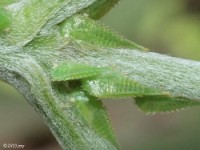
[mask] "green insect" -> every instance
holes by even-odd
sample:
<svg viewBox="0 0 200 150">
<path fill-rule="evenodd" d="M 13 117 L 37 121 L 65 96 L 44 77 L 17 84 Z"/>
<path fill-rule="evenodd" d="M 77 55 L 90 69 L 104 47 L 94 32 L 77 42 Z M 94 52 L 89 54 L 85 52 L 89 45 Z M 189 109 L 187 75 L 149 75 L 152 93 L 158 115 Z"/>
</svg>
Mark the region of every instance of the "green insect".
<svg viewBox="0 0 200 150">
<path fill-rule="evenodd" d="M 90 65 L 74 63 L 66 62 L 64 62 L 53 69 L 51 73 L 52 81 L 61 81 L 72 80 L 85 78 L 89 77 L 94 76 L 100 73 L 104 68 L 100 68 L 91 66 Z"/>
<path fill-rule="evenodd" d="M 142 50 L 146 49 L 130 41 L 111 31 L 107 28 L 102 25 L 103 24 L 98 23 L 91 19 L 85 16 L 81 15 L 73 15 L 75 16 L 69 18 L 59 26 L 61 26 L 60 32 L 63 37 L 68 41 L 73 40 L 77 42 L 78 43 L 82 43 L 79 45 L 84 45 L 89 46 L 107 48 L 129 48 Z"/>
<path fill-rule="evenodd" d="M 135 100 L 136 105 L 143 111 L 148 113 L 165 112 L 170 112 L 183 109 L 186 108 L 194 106 L 199 106 L 200 104 L 200 102 L 196 101 L 192 101 L 184 98 L 179 97 L 175 98 L 168 96 L 164 96 L 158 95 L 160 96 L 152 96 L 136 97 Z"/>
<path fill-rule="evenodd" d="M 0 32 L 3 31 L 9 27 L 10 23 L 10 18 L 8 14 L 5 10 L 6 9 L 4 9 L 0 7 Z"/>
<path fill-rule="evenodd" d="M 102 103 L 98 98 L 90 96 L 85 92 L 80 89 L 76 89 L 73 91 L 69 92 L 66 98 L 69 99 L 74 107 L 73 108 L 74 113 L 76 113 L 76 117 L 77 116 L 91 128 L 93 128 L 96 132 L 98 134 L 109 141 L 111 141 L 114 145 L 118 146 L 115 140 L 111 126 L 104 122 L 109 122 L 109 118 L 108 117 L 105 109 L 102 105 Z"/>
<path fill-rule="evenodd" d="M 59 81 L 76 80 L 80 80 L 82 89 L 88 92 L 90 95 L 101 98 L 113 98 L 132 97 L 136 97 L 146 95 L 166 95 L 167 93 L 154 89 L 149 88 L 142 85 L 118 73 L 117 73 L 110 68 L 96 67 L 84 64 L 70 63 L 66 62 L 54 68 L 52 72 L 51 73 L 52 81 Z"/>
<path fill-rule="evenodd" d="M 149 88 L 139 84 L 139 83 L 136 82 L 112 71 L 107 71 L 109 72 L 99 74 L 99 75 L 88 78 L 83 80 L 83 89 L 87 91 L 90 95 L 101 98 L 115 98 L 134 97 L 140 97 L 144 95 L 166 95 L 167 93 L 162 92 L 158 90 Z"/>
<path fill-rule="evenodd" d="M 96 67 L 84 64 L 81 64 L 65 62 L 55 67 L 51 73 L 52 81 L 79 81 L 78 88 L 79 93 L 72 93 L 71 96 L 70 101 L 74 101 L 80 109 L 84 111 L 87 115 L 86 122 L 91 122 L 92 118 L 88 112 L 88 115 L 86 110 L 93 109 L 83 103 L 90 101 L 90 99 L 99 98 L 119 98 L 134 97 L 136 105 L 142 110 L 146 112 L 152 113 L 157 112 L 168 112 L 185 108 L 192 106 L 196 106 L 200 105 L 200 102 L 187 100 L 187 99 L 179 97 L 172 97 L 169 92 L 165 92 L 155 89 L 150 88 L 142 85 L 126 77 L 119 73 L 117 73 L 112 69 L 107 67 L 107 68 Z M 86 91 L 89 95 L 85 94 Z"/>
</svg>

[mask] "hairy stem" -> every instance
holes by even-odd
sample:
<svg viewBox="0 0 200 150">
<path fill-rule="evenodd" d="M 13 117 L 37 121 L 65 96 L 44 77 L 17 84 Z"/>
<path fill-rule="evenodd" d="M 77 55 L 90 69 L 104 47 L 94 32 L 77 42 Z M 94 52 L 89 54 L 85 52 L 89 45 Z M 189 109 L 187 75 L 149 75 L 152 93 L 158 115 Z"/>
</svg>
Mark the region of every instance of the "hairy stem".
<svg viewBox="0 0 200 150">
<path fill-rule="evenodd" d="M 123 73 L 130 78 L 140 83 L 149 87 L 162 89 L 163 91 L 167 91 L 174 97 L 182 97 L 191 100 L 200 101 L 200 63 L 194 61 L 171 57 L 154 53 L 137 51 L 128 49 L 98 49 L 67 47 L 61 50 L 46 50 L 42 51 L 32 50 L 28 48 L 24 48 L 23 50 L 16 49 L 12 47 L 5 47 L 0 49 L 0 79 L 11 84 L 18 89 L 42 116 L 64 149 L 99 149 L 97 148 L 106 149 L 116 149 L 116 147 L 108 141 L 98 136 L 94 131 L 90 129 L 77 117 L 72 108 L 66 99 L 66 96 L 61 93 L 59 93 L 57 89 L 51 85 L 49 78 L 49 72 L 54 65 L 67 60 L 70 61 L 81 62 L 98 66 L 111 66 L 116 70 Z M 63 110 L 63 101 L 66 107 L 67 109 Z"/>
<path fill-rule="evenodd" d="M 74 113 L 73 109 L 67 101 L 64 96 L 51 87 L 51 83 L 49 80 L 48 74 L 46 74 L 44 70 L 33 58 L 26 54 L 15 51 L 11 52 L 7 52 L 0 50 L 0 79 L 14 86 L 18 90 L 20 91 L 47 123 L 53 133 L 56 137 L 63 148 L 64 149 L 100 149 L 98 148 L 107 149 L 116 149 L 116 147 L 108 141 L 98 135 L 81 121 L 78 116 Z M 63 110 L 63 101 L 67 109 Z"/>
<path fill-rule="evenodd" d="M 171 96 L 176 97 L 180 97 L 192 100 L 200 100 L 200 62 L 167 56 L 150 52 L 141 52 L 136 50 L 126 49 L 102 49 L 78 48 L 74 48 L 70 49 L 68 48 L 66 49 L 62 49 L 62 51 L 44 51 L 46 59 L 50 60 L 49 64 L 54 65 L 65 60 L 79 62 L 83 62 L 87 64 L 92 64 L 98 66 L 106 66 L 111 67 L 117 71 L 122 73 L 128 77 L 141 84 L 153 88 L 160 89 L 164 91 L 169 92 Z M 42 57 L 36 53 L 31 51 L 27 51 L 27 53 L 30 53 L 36 58 Z"/>
</svg>

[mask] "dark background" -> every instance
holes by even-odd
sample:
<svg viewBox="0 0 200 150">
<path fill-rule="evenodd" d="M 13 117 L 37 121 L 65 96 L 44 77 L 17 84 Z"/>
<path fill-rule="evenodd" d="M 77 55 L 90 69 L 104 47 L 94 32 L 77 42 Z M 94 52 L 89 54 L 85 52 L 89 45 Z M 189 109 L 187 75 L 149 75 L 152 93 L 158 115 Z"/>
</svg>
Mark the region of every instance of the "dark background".
<svg viewBox="0 0 200 150">
<path fill-rule="evenodd" d="M 196 60 L 200 60 L 200 6 L 200 1 L 196 0 L 121 0 L 121 2 L 101 20 L 105 24 L 125 37 L 142 45 L 149 48 L 153 51 L 173 56 Z M 183 111 L 166 114 L 146 115 L 138 109 L 130 99 L 128 100 L 104 100 L 106 106 L 107 106 L 117 138 L 123 150 L 200 150 L 200 116 L 200 107 L 191 108 Z M 47 127 L 43 122 L 38 115 L 22 96 L 14 89 L 8 85 L 0 81 L 0 144 L 6 143 L 10 143 L 25 144 L 25 149 L 44 150 L 57 150 L 61 149 L 49 131 Z M 3 148 L 1 144 L 0 149 Z"/>
</svg>

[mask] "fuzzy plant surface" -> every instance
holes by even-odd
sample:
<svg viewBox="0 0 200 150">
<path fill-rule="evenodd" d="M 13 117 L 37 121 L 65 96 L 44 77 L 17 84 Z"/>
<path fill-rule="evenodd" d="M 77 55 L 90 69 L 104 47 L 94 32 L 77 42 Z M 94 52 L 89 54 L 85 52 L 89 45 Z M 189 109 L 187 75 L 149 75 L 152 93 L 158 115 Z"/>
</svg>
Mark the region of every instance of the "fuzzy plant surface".
<svg viewBox="0 0 200 150">
<path fill-rule="evenodd" d="M 97 20 L 107 13 L 119 0 L 11 0 L 0 0 L 0 80 L 13 85 L 18 91 L 22 93 L 27 100 L 41 116 L 48 126 L 62 147 L 63 149 L 78 150 L 76 149 L 87 150 L 91 149 L 100 150 L 115 150 L 120 148 L 116 141 L 106 110 L 102 104 L 101 99 L 108 98 L 116 99 L 129 97 L 133 98 L 133 102 L 142 110 L 147 113 L 164 112 L 169 112 L 193 106 L 200 106 L 200 62 L 172 57 L 146 51 L 146 48 L 124 38 L 103 25 Z"/>
</svg>

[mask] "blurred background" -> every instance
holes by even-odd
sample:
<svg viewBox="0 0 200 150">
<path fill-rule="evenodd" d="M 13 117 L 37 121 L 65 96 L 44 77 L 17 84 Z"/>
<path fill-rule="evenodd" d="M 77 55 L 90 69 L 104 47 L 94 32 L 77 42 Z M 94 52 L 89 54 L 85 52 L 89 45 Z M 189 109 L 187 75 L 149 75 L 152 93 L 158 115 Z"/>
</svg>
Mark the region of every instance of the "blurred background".
<svg viewBox="0 0 200 150">
<path fill-rule="evenodd" d="M 168 55 L 173 56 L 200 61 L 200 1 L 196 0 L 120 0 L 122 1 L 104 17 L 100 20 L 107 26 L 121 34 L 125 37 L 137 43 L 149 48 L 152 51 Z M 108 110 L 117 138 L 122 150 L 200 150 L 200 127 L 200 107 L 196 107 L 177 112 L 166 114 L 147 115 L 137 109 L 131 99 L 127 100 L 120 100 L 116 101 L 110 100 L 103 100 Z M 0 143 L 15 143 L 25 145 L 25 149 L 38 150 L 59 150 L 61 149 L 46 126 L 38 115 L 22 96 L 22 95 L 13 88 L 7 84 L 0 82 Z M 0 144 L 0 149 L 2 148 Z"/>
</svg>

